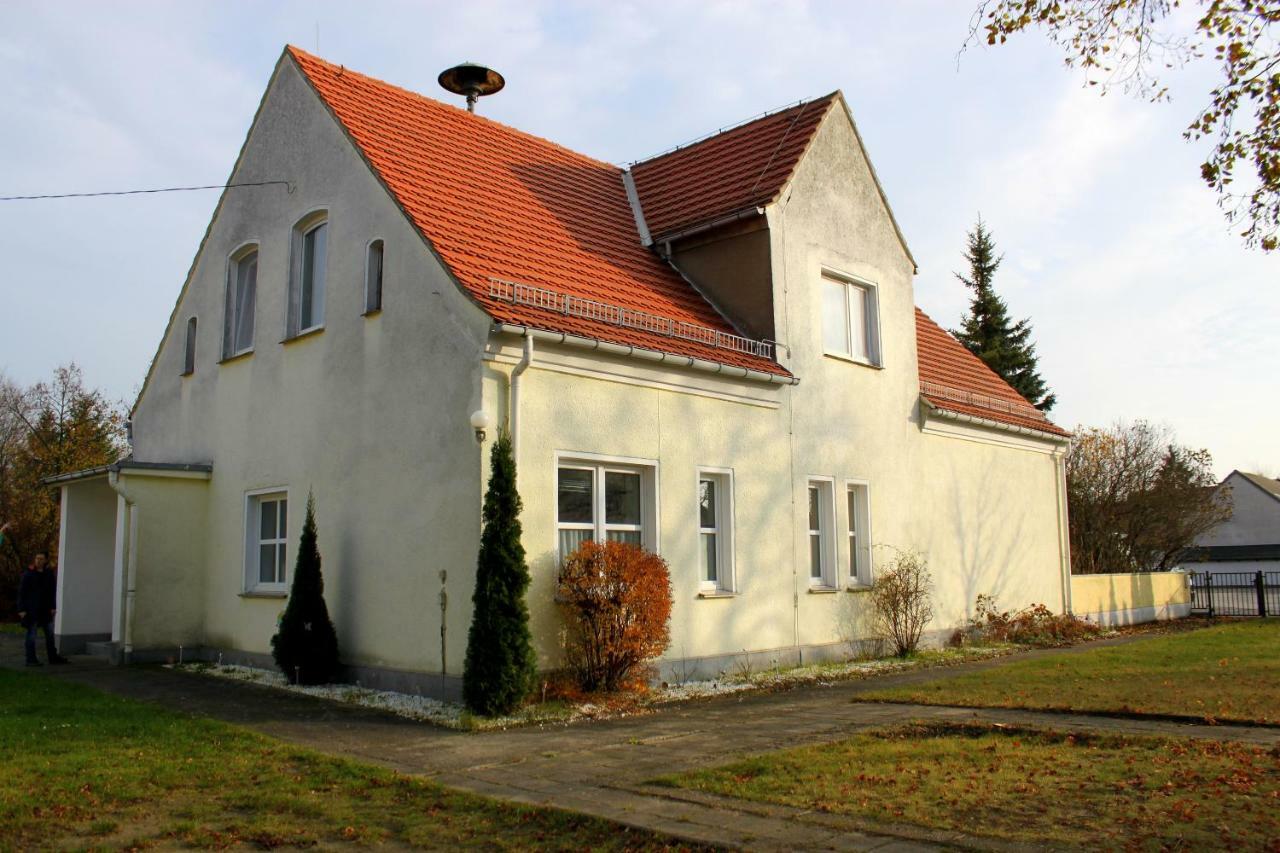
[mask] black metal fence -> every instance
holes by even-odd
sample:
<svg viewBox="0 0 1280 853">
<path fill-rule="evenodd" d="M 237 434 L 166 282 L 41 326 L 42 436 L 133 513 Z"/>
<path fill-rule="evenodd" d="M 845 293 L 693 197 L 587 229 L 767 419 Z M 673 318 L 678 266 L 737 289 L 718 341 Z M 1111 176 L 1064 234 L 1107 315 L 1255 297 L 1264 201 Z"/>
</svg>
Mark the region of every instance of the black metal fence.
<svg viewBox="0 0 1280 853">
<path fill-rule="evenodd" d="M 1238 616 L 1255 617 L 1280 616 L 1280 571 L 1268 572 L 1259 571 L 1255 572 L 1192 572 L 1190 576 L 1191 612 L 1213 616 Z"/>
</svg>

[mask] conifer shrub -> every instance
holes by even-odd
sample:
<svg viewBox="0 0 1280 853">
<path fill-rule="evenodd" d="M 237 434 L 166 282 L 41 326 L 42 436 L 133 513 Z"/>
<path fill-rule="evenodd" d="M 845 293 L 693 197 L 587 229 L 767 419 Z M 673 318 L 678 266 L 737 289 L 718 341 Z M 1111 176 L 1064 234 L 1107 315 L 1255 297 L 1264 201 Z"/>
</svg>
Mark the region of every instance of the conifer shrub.
<svg viewBox="0 0 1280 853">
<path fill-rule="evenodd" d="M 899 550 L 889 565 L 876 575 L 870 594 L 878 634 L 891 644 L 896 656 L 905 657 L 917 649 L 926 626 L 933 617 L 932 597 L 933 585 L 927 562 L 918 552 L 911 550 Z"/>
<path fill-rule="evenodd" d="M 483 523 L 473 598 L 473 616 L 469 631 L 463 682 L 463 699 L 470 712 L 488 716 L 506 714 L 516 709 L 530 694 L 536 682 L 537 662 L 529 626 L 529 617 L 525 597 L 530 581 L 525 552 L 521 542 L 521 500 L 516 487 L 516 468 L 509 434 L 503 429 L 491 449 L 491 473 L 483 507 Z"/>
<path fill-rule="evenodd" d="M 318 550 L 313 496 L 308 494 L 305 519 L 298 549 L 289 599 L 277 633 L 271 640 L 273 656 L 277 665 L 290 682 L 310 685 L 329 683 L 337 673 L 339 665 L 338 641 L 323 595 L 321 556 Z"/>
<path fill-rule="evenodd" d="M 582 690 L 596 692 L 638 686 L 645 662 L 659 656 L 669 646 L 669 618 L 673 601 L 668 566 L 662 558 L 635 545 L 611 541 L 601 542 L 585 541 L 566 559 L 558 577 L 558 597 L 566 623 L 566 666 Z"/>
</svg>

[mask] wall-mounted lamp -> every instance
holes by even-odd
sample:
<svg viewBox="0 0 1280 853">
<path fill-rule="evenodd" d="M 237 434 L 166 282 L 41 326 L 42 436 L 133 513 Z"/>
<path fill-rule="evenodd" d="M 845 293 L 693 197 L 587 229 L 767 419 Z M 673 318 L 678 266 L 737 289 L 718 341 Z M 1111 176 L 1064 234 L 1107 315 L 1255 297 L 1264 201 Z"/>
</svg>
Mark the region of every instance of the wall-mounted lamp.
<svg viewBox="0 0 1280 853">
<path fill-rule="evenodd" d="M 492 417 L 482 409 L 472 413 L 470 417 L 470 423 L 474 431 L 477 442 L 483 442 L 486 437 L 488 429 L 492 427 L 493 423 Z"/>
</svg>

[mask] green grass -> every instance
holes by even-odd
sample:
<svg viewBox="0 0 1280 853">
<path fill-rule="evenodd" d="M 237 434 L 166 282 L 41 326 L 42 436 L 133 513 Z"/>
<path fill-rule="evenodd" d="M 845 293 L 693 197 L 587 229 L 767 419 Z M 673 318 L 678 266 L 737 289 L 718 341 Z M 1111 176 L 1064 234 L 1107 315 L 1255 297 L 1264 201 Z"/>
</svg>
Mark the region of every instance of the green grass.
<svg viewBox="0 0 1280 853">
<path fill-rule="evenodd" d="M 1280 724 L 1280 619 L 1243 621 L 1185 633 L 1165 635 L 1116 646 L 1089 649 L 1080 652 L 1013 661 L 1005 665 L 929 683 L 870 691 L 859 696 L 862 701 L 886 701 L 983 707 L 1004 707 L 1110 713 L 1175 715 L 1218 721 Z"/>
<path fill-rule="evenodd" d="M 778 752 L 716 768 L 660 779 L 661 783 L 735 797 L 848 816 L 866 829 L 888 831 L 905 824 L 1033 844 L 1106 849 L 1273 849 L 1280 837 L 1280 751 L 1206 741 L 1059 734 L 1035 730 L 940 724 L 914 724 L 831 743 Z"/>
<path fill-rule="evenodd" d="M 58 847 L 123 847 L 332 846 L 348 843 L 434 848 L 537 849 L 664 849 L 669 840 L 593 818 L 552 809 L 516 806 L 453 790 L 420 779 L 304 750 L 213 720 L 182 715 L 34 673 L 0 670 L 0 850 Z"/>
<path fill-rule="evenodd" d="M 4 634 L 25 635 L 25 629 L 20 624 L 12 622 L 0 622 L 0 634 Z"/>
</svg>

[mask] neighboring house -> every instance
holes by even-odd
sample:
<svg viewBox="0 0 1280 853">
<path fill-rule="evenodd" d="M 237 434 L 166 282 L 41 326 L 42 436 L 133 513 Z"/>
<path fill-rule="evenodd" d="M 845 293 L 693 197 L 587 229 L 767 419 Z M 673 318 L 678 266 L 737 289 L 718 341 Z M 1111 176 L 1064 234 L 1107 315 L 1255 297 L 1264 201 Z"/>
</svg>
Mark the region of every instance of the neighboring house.
<svg viewBox="0 0 1280 853">
<path fill-rule="evenodd" d="M 1280 480 L 1236 470 L 1227 476 L 1217 488 L 1228 491 L 1231 499 L 1231 517 L 1201 537 L 1182 559 L 1184 568 L 1194 571 L 1231 572 L 1280 572 Z"/>
<path fill-rule="evenodd" d="M 541 665 L 558 664 L 560 623 L 553 592 L 559 557 L 587 538 L 638 542 L 669 562 L 675 599 L 664 671 L 711 675 L 748 655 L 762 663 L 840 656 L 869 634 L 866 590 L 895 547 L 920 549 L 936 580 L 934 636 L 966 619 L 979 593 L 995 594 L 1002 606 L 1070 607 L 1063 459 L 1068 437 L 913 305 L 914 264 L 840 92 L 799 104 L 623 169 L 288 48 L 280 58 L 229 182 L 289 182 L 226 190 L 202 241 L 133 412 L 131 460 L 63 479 L 63 602 L 57 613 L 64 641 L 109 638 L 134 661 L 184 653 L 263 662 L 287 593 L 304 503 L 314 493 L 327 596 L 347 665 L 363 683 L 454 694 L 463 664 L 492 428 L 478 442 L 470 418 L 479 411 L 513 432 L 532 585 L 527 596 Z"/>
</svg>

